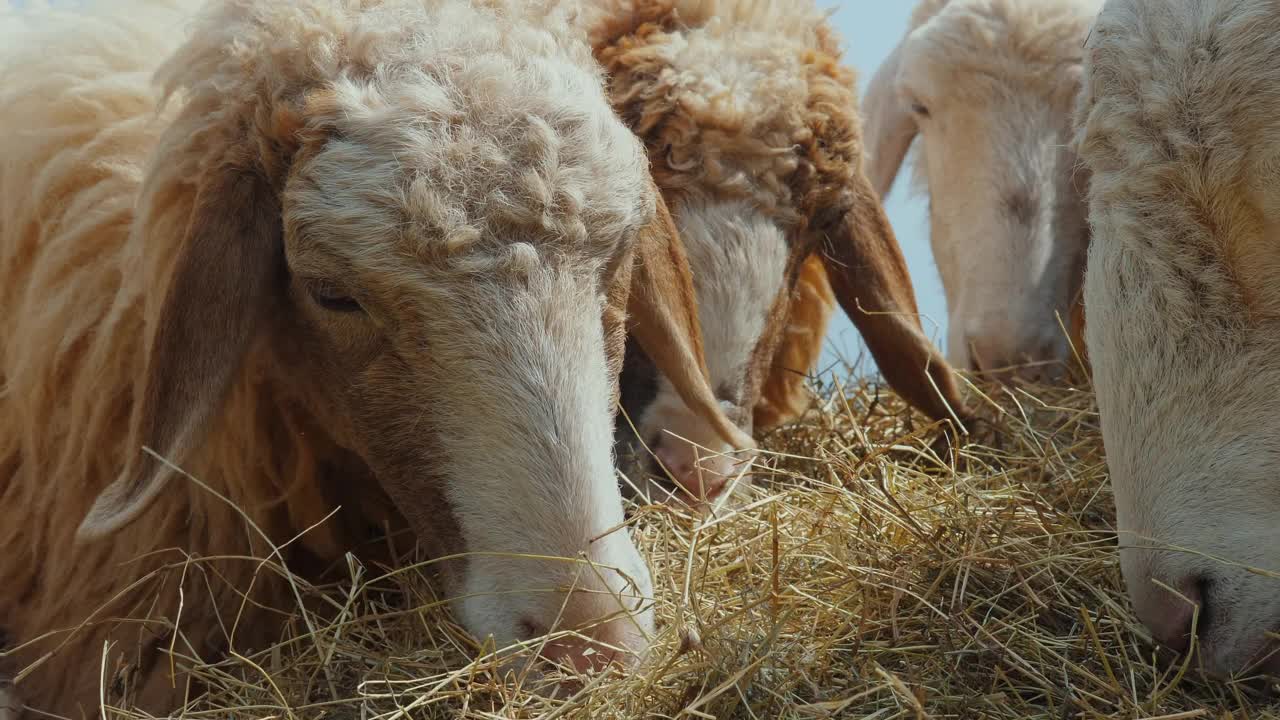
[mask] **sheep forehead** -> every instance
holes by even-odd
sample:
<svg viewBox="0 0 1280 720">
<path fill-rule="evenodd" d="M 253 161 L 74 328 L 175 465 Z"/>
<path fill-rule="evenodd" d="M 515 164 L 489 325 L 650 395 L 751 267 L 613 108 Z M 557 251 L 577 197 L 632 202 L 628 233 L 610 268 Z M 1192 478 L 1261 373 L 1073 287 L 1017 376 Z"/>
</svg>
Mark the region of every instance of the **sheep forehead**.
<svg viewBox="0 0 1280 720">
<path fill-rule="evenodd" d="M 789 47 L 766 29 L 742 28 L 730 35 L 718 32 L 714 26 L 690 29 L 683 33 L 671 36 L 666 50 L 668 61 L 678 77 L 679 92 L 705 106 L 707 111 L 736 118 L 756 128 L 766 128 L 777 123 L 777 117 L 787 115 L 786 108 L 804 104 L 808 90 L 799 55 L 806 49 L 802 46 Z"/>
<path fill-rule="evenodd" d="M 483 185 L 484 191 L 460 195 L 455 184 L 378 162 L 378 173 L 365 166 L 359 173 L 337 167 L 322 154 L 286 190 L 285 220 L 295 252 L 323 256 L 322 262 L 359 273 L 394 275 L 413 265 L 444 272 L 501 274 L 526 272 L 539 265 L 575 266 L 586 271 L 598 271 L 635 236 L 631 231 L 644 216 L 638 208 L 614 218 L 600 218 L 601 214 L 542 207 L 496 183 Z M 341 158 L 346 148 L 338 147 L 330 154 Z M 477 185 L 475 176 L 464 176 L 474 189 Z"/>
<path fill-rule="evenodd" d="M 910 33 L 906 42 L 906 73 L 911 75 L 931 77 L 936 90 L 970 94 L 993 81 L 1005 92 L 1011 87 L 1021 87 L 1041 93 L 1053 89 L 1059 72 L 1075 72 L 1083 58 L 1082 42 L 1100 3 L 1088 0 L 961 0 L 949 4 Z M 987 83 L 957 82 L 960 76 L 985 78 Z"/>
<path fill-rule="evenodd" d="M 641 144 L 611 112 L 592 76 L 574 65 L 530 57 L 514 64 L 500 57 L 479 55 L 451 67 L 446 64 L 430 68 L 392 67 L 364 77 L 344 77 L 334 84 L 329 102 L 319 103 L 322 117 L 308 117 L 307 123 L 328 129 L 321 145 L 295 174 L 306 178 L 295 197 L 298 223 L 359 246 L 353 250 L 366 257 L 376 245 L 396 255 L 462 263 L 474 270 L 478 262 L 507 256 L 510 244 L 532 245 L 550 260 L 598 260 L 616 255 L 622 243 L 651 218 L 655 206 Z"/>
<path fill-rule="evenodd" d="M 201 40 L 163 68 L 158 77 L 168 93 L 207 85 L 209 72 L 214 72 L 219 96 L 251 98 L 279 107 L 303 100 L 303 122 L 315 134 L 330 136 L 321 149 L 302 158 L 311 168 L 294 166 L 292 177 L 309 176 L 293 190 L 296 197 L 322 192 L 303 214 L 320 223 L 327 211 L 336 227 L 348 226 L 366 242 L 389 236 L 394 229 L 418 228 L 400 238 L 436 245 L 439 237 L 456 253 L 463 238 L 474 237 L 473 254 L 483 254 L 513 240 L 557 246 L 557 252 L 599 254 L 649 218 L 654 204 L 641 145 L 612 112 L 584 34 L 569 21 L 570 4 L 548 0 L 484 0 L 476 3 L 435 0 L 368 0 L 362 2 L 239 0 L 211 5 L 194 32 Z M 318 113 L 305 100 L 317 92 L 333 95 Z"/>
</svg>

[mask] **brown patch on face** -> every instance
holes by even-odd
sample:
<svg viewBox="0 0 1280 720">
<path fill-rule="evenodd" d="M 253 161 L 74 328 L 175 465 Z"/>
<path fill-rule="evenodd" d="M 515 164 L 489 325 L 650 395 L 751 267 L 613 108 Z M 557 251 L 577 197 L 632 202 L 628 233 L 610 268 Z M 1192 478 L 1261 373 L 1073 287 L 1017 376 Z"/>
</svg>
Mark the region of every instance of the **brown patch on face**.
<svg viewBox="0 0 1280 720">
<path fill-rule="evenodd" d="M 792 288 L 799 270 L 796 255 L 788 258 L 787 279 L 783 291 L 778 293 L 770 309 L 760 336 L 746 366 L 743 397 L 750 402 L 744 404 L 751 413 L 753 426 L 761 415 L 761 403 L 765 402 L 764 388 L 768 380 L 774 383 L 773 392 L 778 392 L 779 375 L 787 371 L 776 366 L 781 344 L 784 338 L 784 328 L 788 327 L 792 303 Z M 793 352 L 797 349 L 793 342 L 789 347 Z M 775 420 L 766 414 L 766 420 Z"/>
<path fill-rule="evenodd" d="M 1083 293 L 1083 285 L 1076 292 L 1071 303 L 1069 314 L 1069 338 L 1075 353 L 1084 365 L 1083 371 L 1089 372 L 1089 362 L 1085 337 L 1085 311 Z"/>
<path fill-rule="evenodd" d="M 384 528 L 396 533 L 412 527 L 414 537 L 430 557 L 437 558 L 463 553 L 468 548 L 445 492 L 446 482 L 440 472 L 447 458 L 447 449 L 439 441 L 439 432 L 420 385 L 425 374 L 390 352 L 380 357 L 374 365 L 351 377 L 337 390 L 340 411 L 351 419 L 352 437 L 337 440 L 353 449 L 342 465 L 330 464 L 326 478 L 340 486 L 328 491 L 360 518 L 362 528 Z M 433 569 L 442 574 L 447 594 L 455 594 L 466 564 L 465 558 L 437 564 Z M 420 406 L 414 406 L 409 398 L 419 398 Z"/>
</svg>

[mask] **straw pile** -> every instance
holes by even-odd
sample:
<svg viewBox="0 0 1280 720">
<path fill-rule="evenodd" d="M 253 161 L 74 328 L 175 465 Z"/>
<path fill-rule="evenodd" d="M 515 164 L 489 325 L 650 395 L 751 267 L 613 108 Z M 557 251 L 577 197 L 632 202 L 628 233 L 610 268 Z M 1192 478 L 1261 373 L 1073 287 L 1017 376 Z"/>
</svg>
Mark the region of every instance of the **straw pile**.
<svg viewBox="0 0 1280 720">
<path fill-rule="evenodd" d="M 1160 663 L 1124 598 L 1112 531 L 1113 508 L 1091 394 L 1078 388 L 976 388 L 1001 436 L 977 437 L 962 452 L 962 470 L 943 463 L 927 449 L 931 430 L 882 387 L 864 383 L 821 388 L 825 403 L 803 422 L 765 439 L 773 454 L 744 504 L 700 517 L 678 507 L 651 505 L 633 511 L 634 533 L 653 570 L 660 634 L 655 649 L 638 671 L 600 674 L 566 697 L 537 694 L 532 681 L 498 677 L 469 637 L 448 619 L 428 584 L 425 564 L 411 562 L 393 571 L 352 564 L 344 581 L 302 591 L 330 612 L 293 620 L 279 646 L 195 666 L 210 692 L 191 702 L 188 718 L 836 718 L 1280 718 L 1244 686 L 1200 682 L 1186 663 Z M 141 717 L 121 709 L 113 717 Z"/>
</svg>

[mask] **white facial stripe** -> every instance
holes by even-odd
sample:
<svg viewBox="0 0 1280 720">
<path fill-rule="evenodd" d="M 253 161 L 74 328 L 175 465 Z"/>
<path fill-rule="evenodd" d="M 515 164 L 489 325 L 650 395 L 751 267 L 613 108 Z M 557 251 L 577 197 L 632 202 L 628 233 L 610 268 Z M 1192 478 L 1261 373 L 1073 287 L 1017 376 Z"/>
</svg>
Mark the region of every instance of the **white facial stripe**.
<svg viewBox="0 0 1280 720">
<path fill-rule="evenodd" d="M 453 345 L 445 342 L 431 350 L 448 370 L 439 408 L 432 409 L 445 448 L 446 492 L 469 552 L 509 554 L 476 557 L 468 561 L 464 592 L 478 596 L 462 601 L 459 614 L 467 627 L 491 627 L 500 642 L 513 640 L 523 619 L 549 626 L 556 616 L 564 596 L 551 590 L 576 584 L 599 585 L 595 573 L 571 562 L 541 561 L 509 556 L 517 554 L 577 558 L 583 553 L 594 563 L 619 569 L 637 584 L 628 590 L 622 576 L 606 568 L 599 570 L 607 579 L 601 590 L 647 595 L 651 592 L 648 571 L 625 530 L 618 530 L 595 542 L 589 542 L 622 524 L 623 509 L 611 457 L 612 413 L 600 315 L 601 300 L 582 278 L 538 269 L 528 279 L 528 292 L 496 287 L 487 295 L 473 287 L 472 303 L 486 304 L 483 328 L 477 328 Z"/>
<path fill-rule="evenodd" d="M 739 384 L 747 362 L 764 328 L 768 313 L 783 286 L 788 250 L 785 236 L 776 224 L 747 204 L 735 203 L 689 204 L 677 209 L 676 218 L 687 252 L 696 292 L 705 353 L 713 387 Z"/>
</svg>

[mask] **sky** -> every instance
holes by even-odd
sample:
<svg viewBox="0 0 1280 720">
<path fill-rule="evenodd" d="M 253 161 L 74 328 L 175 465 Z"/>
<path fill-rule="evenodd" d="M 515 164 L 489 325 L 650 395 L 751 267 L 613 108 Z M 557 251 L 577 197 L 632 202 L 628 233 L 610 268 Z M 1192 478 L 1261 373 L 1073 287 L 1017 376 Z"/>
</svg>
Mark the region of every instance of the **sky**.
<svg viewBox="0 0 1280 720">
<path fill-rule="evenodd" d="M 886 210 L 909 267 L 925 333 L 942 348 L 946 328 L 945 301 L 929 243 L 927 204 L 926 198 L 911 191 L 907 176 L 908 167 L 904 163 L 903 172 L 885 202 Z M 879 65 L 901 38 L 906 29 L 909 16 L 915 3 L 907 0 L 817 0 L 821 7 L 834 9 L 833 24 L 843 41 L 845 63 L 857 70 L 859 98 L 865 93 L 865 86 Z M 854 360 L 866 352 L 860 336 L 846 315 L 837 308 L 831 319 L 823 362 L 818 370 L 823 370 L 839 356 Z M 874 365 L 868 356 L 860 368 L 863 372 L 874 372 Z"/>
</svg>

